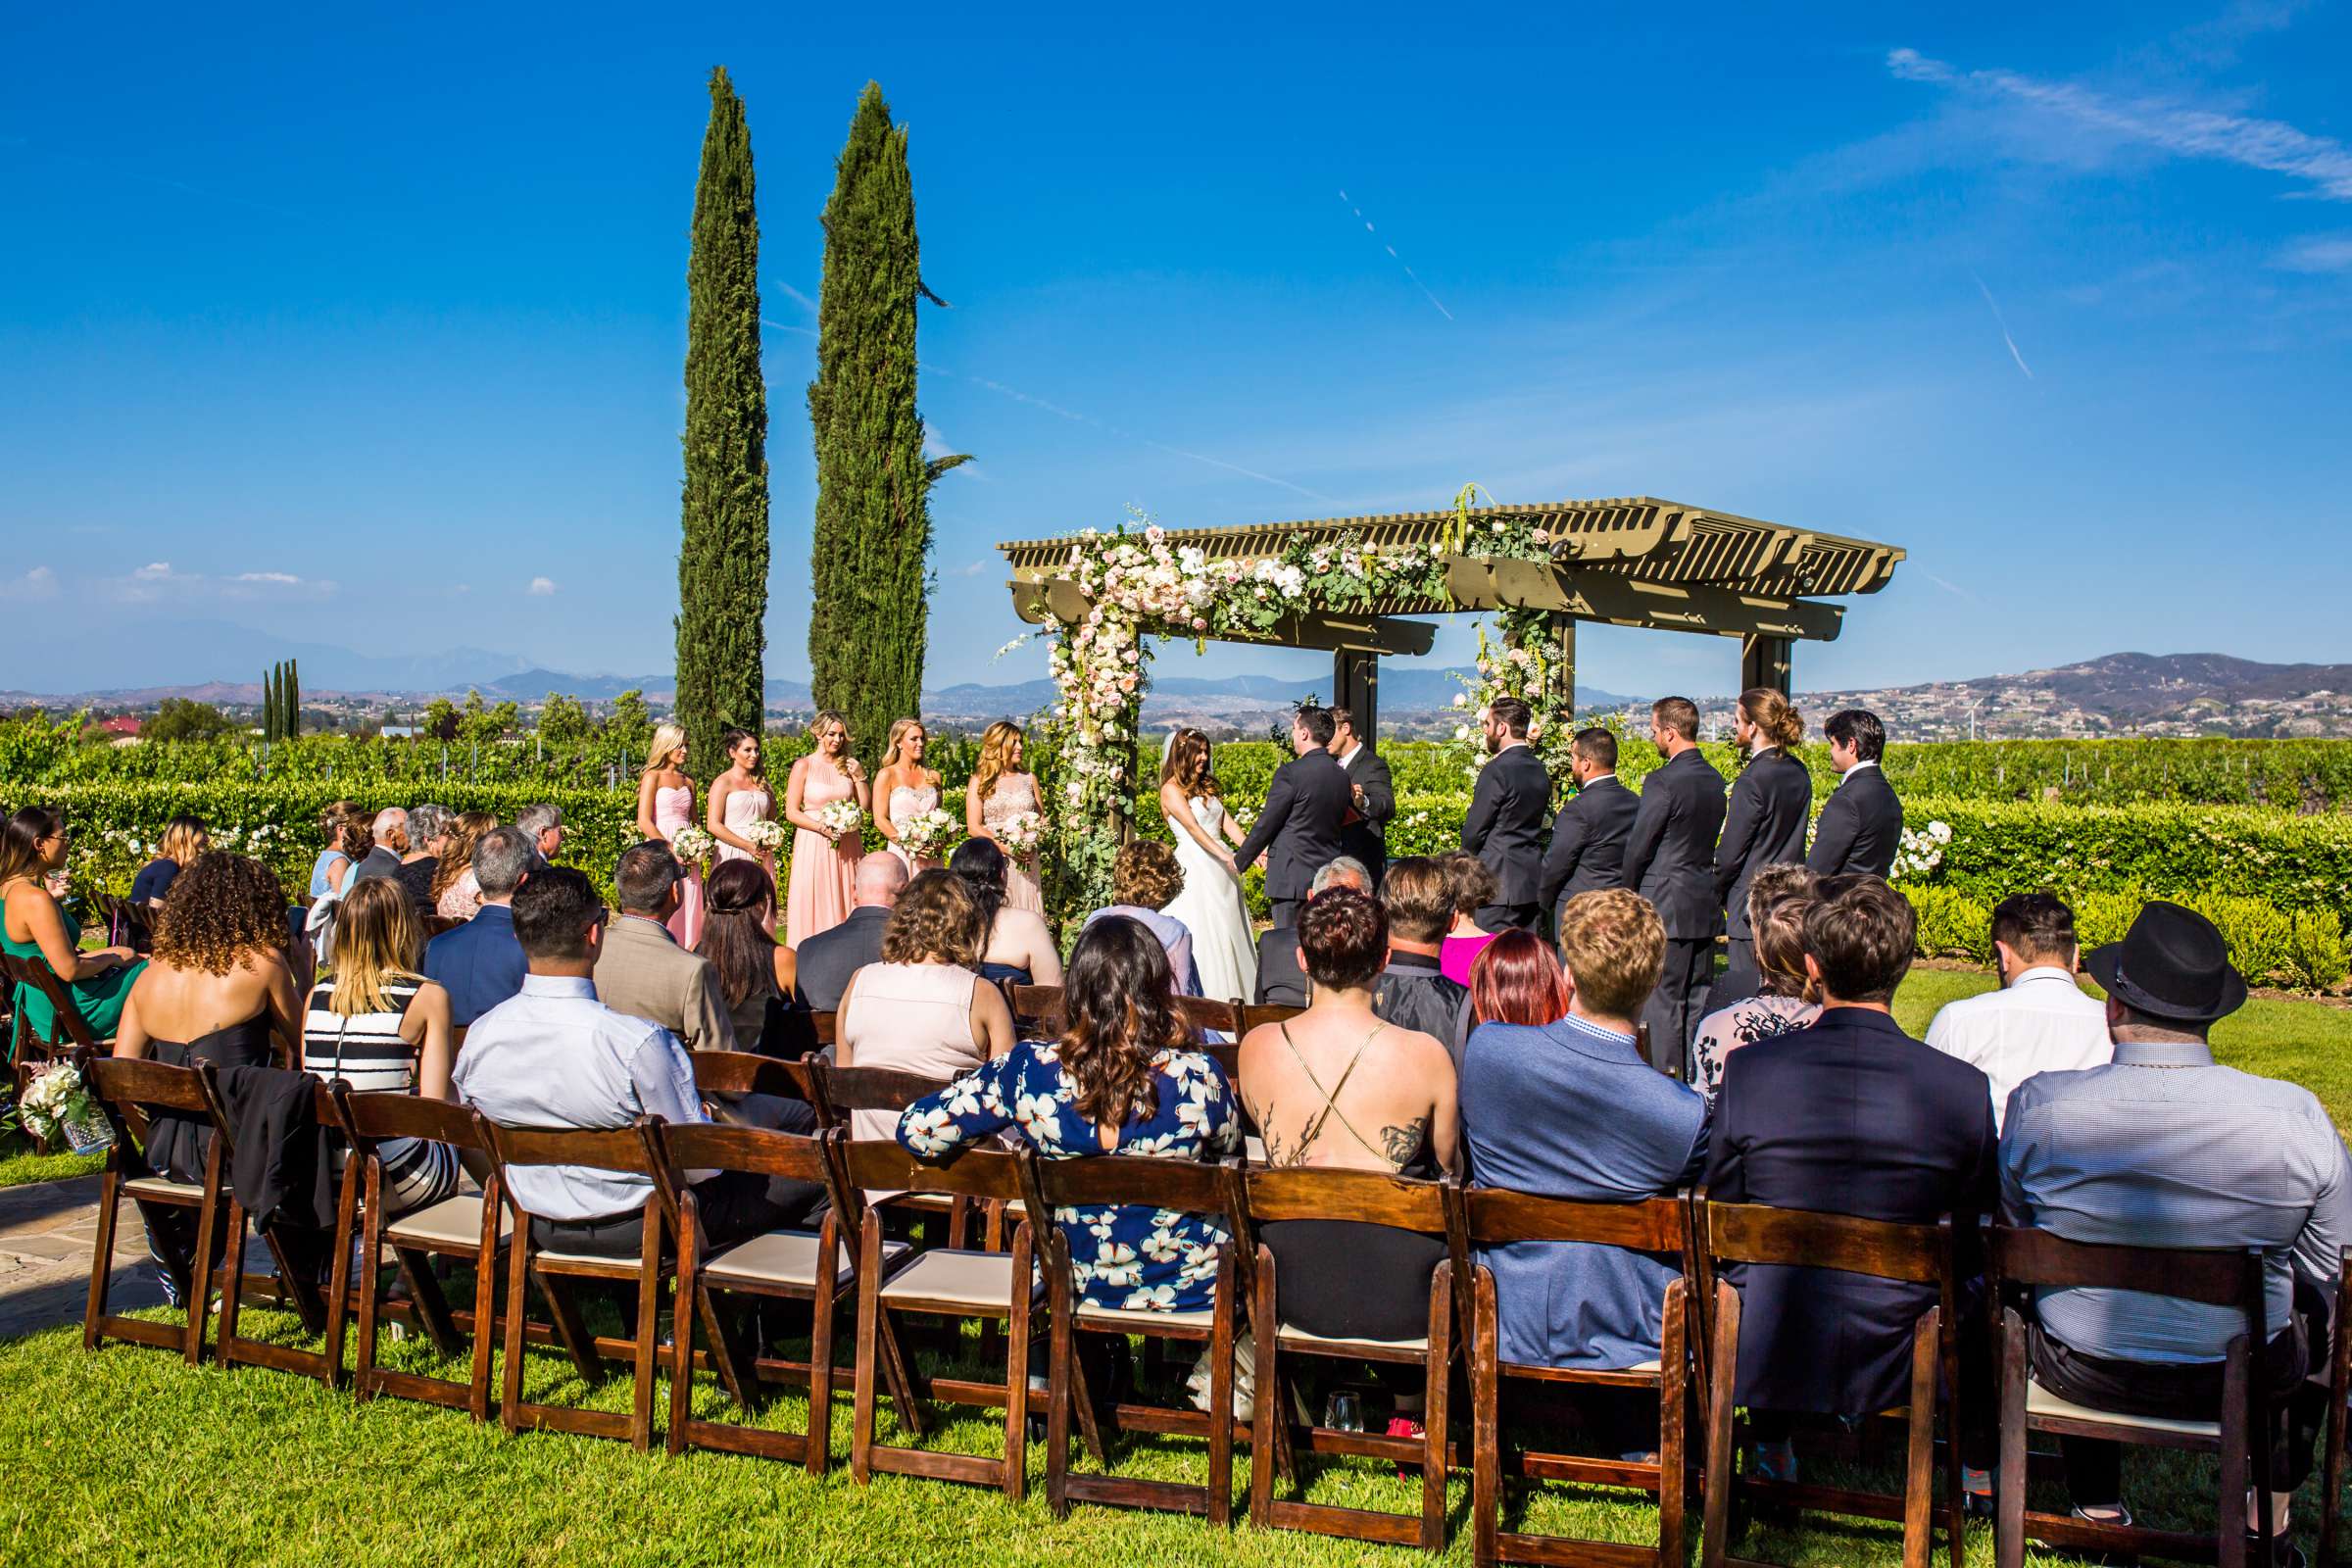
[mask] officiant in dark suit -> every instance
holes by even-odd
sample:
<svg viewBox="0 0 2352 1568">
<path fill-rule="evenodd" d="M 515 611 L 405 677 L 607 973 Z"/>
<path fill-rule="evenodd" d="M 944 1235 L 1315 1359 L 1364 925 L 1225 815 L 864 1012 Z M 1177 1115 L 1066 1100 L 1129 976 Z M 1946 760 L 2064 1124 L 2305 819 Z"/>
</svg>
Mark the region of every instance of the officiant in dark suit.
<svg viewBox="0 0 2352 1568">
<path fill-rule="evenodd" d="M 1543 863 L 1540 903 L 1557 918 L 1561 904 L 1580 893 L 1624 887 L 1624 857 L 1640 802 L 1616 775 L 1618 749 L 1616 735 L 1596 725 L 1578 732 L 1572 743 L 1571 766 L 1579 788 L 1558 812 Z"/>
<path fill-rule="evenodd" d="M 1351 807 L 1343 827 L 1342 841 L 1345 853 L 1367 866 L 1376 889 L 1386 869 L 1386 829 L 1396 810 L 1393 781 L 1389 766 L 1358 731 L 1351 710 L 1340 705 L 1329 709 L 1336 730 L 1328 749 L 1346 774 L 1351 791 Z"/>
<path fill-rule="evenodd" d="M 1236 864 L 1246 867 L 1264 859 L 1266 890 L 1276 927 L 1293 927 L 1317 870 L 1344 854 L 1342 834 L 1354 801 L 1347 772 L 1328 751 L 1336 728 L 1329 710 L 1305 706 L 1295 717 L 1291 736 L 1296 757 L 1275 772 L 1263 809 L 1236 854 Z"/>
<path fill-rule="evenodd" d="M 1666 762 L 1645 779 L 1626 856 L 1625 883 L 1652 904 L 1664 921 L 1667 943 L 1664 972 L 1642 1015 L 1649 1026 L 1652 1065 L 1688 1080 L 1687 1053 L 1700 1016 L 1698 1009 L 1712 978 L 1713 947 L 1723 913 L 1715 884 L 1714 856 L 1725 813 L 1725 781 L 1700 752 L 1696 738 L 1697 710 L 1688 699 L 1672 696 L 1653 705 L 1652 741 Z"/>
<path fill-rule="evenodd" d="M 1755 994 L 1756 966 L 1748 907 L 1748 888 L 1756 871 L 1767 864 L 1803 861 L 1812 796 L 1811 773 L 1793 754 L 1802 737 L 1802 717 L 1782 693 L 1766 686 L 1743 692 L 1736 708 L 1734 737 L 1748 759 L 1732 785 L 1715 865 L 1715 883 L 1728 918 L 1729 956 L 1726 979 L 1744 996 Z"/>
<path fill-rule="evenodd" d="M 1472 916 L 1484 930 L 1535 929 L 1540 914 L 1544 824 L 1550 802 L 1551 785 L 1547 769 L 1527 742 L 1533 714 L 1526 702 L 1502 696 L 1489 706 L 1481 722 L 1490 759 L 1480 770 L 1462 830 L 1461 847 L 1481 859 L 1497 877 L 1495 904 L 1480 907 Z"/>
<path fill-rule="evenodd" d="M 1903 820 L 1901 804 L 1880 767 L 1886 734 L 1880 717 L 1864 710 L 1846 710 L 1833 714 L 1824 726 L 1832 763 L 1841 774 L 1840 784 L 1824 806 L 1806 863 L 1821 876 L 1854 873 L 1887 877 L 1900 845 Z"/>
</svg>

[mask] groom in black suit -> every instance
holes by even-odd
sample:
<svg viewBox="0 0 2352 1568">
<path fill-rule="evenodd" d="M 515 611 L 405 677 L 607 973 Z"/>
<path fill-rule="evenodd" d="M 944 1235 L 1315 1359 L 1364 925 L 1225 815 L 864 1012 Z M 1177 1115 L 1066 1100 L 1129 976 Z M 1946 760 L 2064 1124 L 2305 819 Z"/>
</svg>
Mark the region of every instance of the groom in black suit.
<svg viewBox="0 0 2352 1568">
<path fill-rule="evenodd" d="M 1328 750 L 1340 763 L 1351 788 L 1351 806 L 1342 833 L 1346 853 L 1363 863 L 1371 873 L 1376 889 L 1386 869 L 1386 829 L 1395 812 L 1394 785 L 1390 768 L 1358 732 L 1350 710 L 1336 705 L 1328 710 L 1336 729 Z"/>
<path fill-rule="evenodd" d="M 1328 750 L 1336 730 L 1330 711 L 1306 706 L 1296 715 L 1291 733 L 1296 758 L 1275 772 L 1263 809 L 1236 855 L 1236 864 L 1246 867 L 1265 859 L 1265 885 L 1276 928 L 1293 927 L 1317 870 L 1344 854 L 1343 827 L 1354 802 L 1348 774 Z"/>
<path fill-rule="evenodd" d="M 1540 913 L 1544 826 L 1550 803 L 1551 783 L 1547 768 L 1527 742 L 1533 716 L 1529 705 L 1511 696 L 1493 701 L 1482 722 L 1487 748 L 1493 754 L 1479 773 L 1462 830 L 1461 849 L 1478 856 L 1498 879 L 1496 902 L 1474 912 L 1476 923 L 1493 934 L 1510 928 L 1534 930 Z"/>
</svg>

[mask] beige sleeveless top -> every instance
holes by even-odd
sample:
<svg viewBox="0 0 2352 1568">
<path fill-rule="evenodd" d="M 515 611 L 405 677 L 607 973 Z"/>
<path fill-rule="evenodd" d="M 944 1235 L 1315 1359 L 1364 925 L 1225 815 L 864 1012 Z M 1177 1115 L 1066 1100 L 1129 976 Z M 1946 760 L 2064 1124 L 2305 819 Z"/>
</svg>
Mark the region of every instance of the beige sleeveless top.
<svg viewBox="0 0 2352 1568">
<path fill-rule="evenodd" d="M 983 1059 L 971 1037 L 970 1007 L 977 975 L 971 969 L 944 964 L 872 963 L 857 970 L 852 994 L 837 1022 L 838 1054 L 846 1054 L 850 1066 L 894 1069 L 947 1080 L 978 1068 Z M 896 1138 L 898 1112 L 861 1110 L 852 1112 L 852 1138 L 886 1140 Z"/>
</svg>

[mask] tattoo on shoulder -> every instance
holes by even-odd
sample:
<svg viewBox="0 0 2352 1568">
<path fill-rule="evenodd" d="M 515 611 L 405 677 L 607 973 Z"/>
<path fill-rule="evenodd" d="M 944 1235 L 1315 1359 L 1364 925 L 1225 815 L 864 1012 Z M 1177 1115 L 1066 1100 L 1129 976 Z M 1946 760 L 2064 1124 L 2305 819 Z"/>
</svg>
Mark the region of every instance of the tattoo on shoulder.
<svg viewBox="0 0 2352 1568">
<path fill-rule="evenodd" d="M 1400 1169 L 1410 1162 L 1420 1150 L 1425 1139 L 1430 1118 L 1422 1115 L 1401 1126 L 1385 1126 L 1380 1130 L 1384 1151 L 1391 1163 Z"/>
</svg>

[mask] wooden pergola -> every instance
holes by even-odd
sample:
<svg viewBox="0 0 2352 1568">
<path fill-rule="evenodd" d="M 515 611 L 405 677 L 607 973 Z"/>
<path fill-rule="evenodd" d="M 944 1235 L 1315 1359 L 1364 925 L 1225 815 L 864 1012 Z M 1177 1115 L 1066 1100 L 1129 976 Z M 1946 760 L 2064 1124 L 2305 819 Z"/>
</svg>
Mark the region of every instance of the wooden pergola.
<svg viewBox="0 0 2352 1568">
<path fill-rule="evenodd" d="M 1410 616 L 1514 608 L 1548 612 L 1562 682 L 1572 681 L 1577 622 L 1592 621 L 1738 638 L 1741 643 L 1740 685 L 1790 689 L 1794 643 L 1838 637 L 1844 608 L 1823 599 L 1881 590 L 1907 554 L 1900 547 L 1813 531 L 1645 497 L 1469 509 L 1468 524 L 1523 518 L 1551 543 L 1549 561 L 1511 561 L 1453 554 L 1446 562 L 1447 598 L 1413 596 L 1382 601 L 1370 614 L 1296 613 L 1262 634 L 1229 634 L 1225 640 L 1330 650 L 1334 656 L 1333 701 L 1351 707 L 1368 731 L 1377 724 L 1378 659 L 1383 655 L 1424 655 L 1433 647 L 1435 626 Z M 1271 558 L 1301 535 L 1319 539 L 1357 535 L 1378 549 L 1440 545 L 1456 535 L 1463 514 L 1440 511 L 1168 531 L 1171 544 L 1198 547 L 1211 560 Z M 1082 620 L 1089 606 L 1077 584 L 1060 575 L 1072 543 L 1067 537 L 1004 543 L 1015 612 L 1031 623 Z"/>
</svg>

